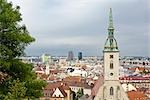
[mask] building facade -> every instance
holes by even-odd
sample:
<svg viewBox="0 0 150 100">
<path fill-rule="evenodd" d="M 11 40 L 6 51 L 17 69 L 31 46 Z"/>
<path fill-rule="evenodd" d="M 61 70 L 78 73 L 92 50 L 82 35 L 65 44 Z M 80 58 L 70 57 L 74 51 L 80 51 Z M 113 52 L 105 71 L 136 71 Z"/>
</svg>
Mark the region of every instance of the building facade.
<svg viewBox="0 0 150 100">
<path fill-rule="evenodd" d="M 73 51 L 69 51 L 68 54 L 68 56 L 67 60 L 70 61 L 74 60 L 74 56 Z"/>
<path fill-rule="evenodd" d="M 82 60 L 82 52 L 78 52 L 78 60 Z"/>
</svg>

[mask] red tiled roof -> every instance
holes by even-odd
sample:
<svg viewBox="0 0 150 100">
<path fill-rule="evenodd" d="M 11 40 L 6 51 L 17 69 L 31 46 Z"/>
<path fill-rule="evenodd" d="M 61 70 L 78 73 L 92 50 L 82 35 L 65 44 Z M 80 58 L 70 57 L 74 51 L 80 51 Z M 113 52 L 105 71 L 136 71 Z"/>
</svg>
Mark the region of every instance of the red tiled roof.
<svg viewBox="0 0 150 100">
<path fill-rule="evenodd" d="M 43 71 L 43 68 L 42 67 L 38 67 L 34 70 L 37 71 Z"/>
<path fill-rule="evenodd" d="M 143 92 L 135 91 L 130 91 L 127 93 L 130 100 L 150 100 L 150 99 L 147 99 L 149 98 L 142 93 Z"/>
<path fill-rule="evenodd" d="M 64 83 L 60 81 L 59 82 L 49 83 L 48 84 L 45 88 L 45 90 L 49 90 L 59 88 L 57 87 L 63 86 L 61 87 L 65 90 L 69 90 L 70 89 L 68 84 Z"/>
<path fill-rule="evenodd" d="M 81 77 L 79 76 L 70 76 L 65 78 L 64 77 L 63 81 L 72 82 L 81 82 Z"/>
<path fill-rule="evenodd" d="M 50 76 L 48 80 L 55 81 L 53 80 L 57 80 L 57 77 L 53 76 Z"/>
<path fill-rule="evenodd" d="M 98 92 L 99 88 L 103 85 L 104 77 L 102 76 L 100 76 L 98 80 L 96 82 L 93 88 L 91 93 L 93 93 L 90 95 L 95 96 L 96 96 L 96 95 Z"/>
<path fill-rule="evenodd" d="M 61 82 L 56 82 L 54 83 L 48 83 L 48 84 L 45 88 L 45 90 L 50 90 L 58 87 L 61 86 Z"/>
<path fill-rule="evenodd" d="M 56 74 L 60 72 L 59 70 L 55 69 L 51 69 L 49 70 L 50 74 Z"/>
<path fill-rule="evenodd" d="M 88 89 L 91 89 L 91 85 L 90 87 L 87 83 L 77 82 L 63 82 L 66 83 L 70 86 L 81 87 Z"/>
<path fill-rule="evenodd" d="M 43 74 L 39 77 L 42 78 L 40 79 L 47 80 L 49 76 L 45 74 Z"/>
<path fill-rule="evenodd" d="M 131 67 L 133 68 L 129 68 L 129 70 L 133 70 L 134 71 L 138 68 L 140 72 L 141 71 L 144 71 L 144 68 L 146 70 L 150 70 L 150 68 L 143 67 Z"/>
<path fill-rule="evenodd" d="M 133 76 L 129 77 L 121 77 L 118 79 L 123 80 L 150 80 L 150 77 L 146 77 L 136 76 Z"/>
<path fill-rule="evenodd" d="M 67 95 L 67 94 L 64 90 L 62 86 L 58 87 L 59 91 L 60 90 L 64 97 L 68 96 Z"/>
<path fill-rule="evenodd" d="M 56 89 L 57 88 L 60 90 L 64 97 L 68 96 L 66 95 L 68 94 L 64 91 L 66 90 L 70 90 L 69 86 L 65 83 L 65 84 L 61 82 L 57 82 L 53 83 L 49 83 L 46 87 L 45 86 L 44 93 L 50 93 L 50 96 L 52 96 Z"/>
<path fill-rule="evenodd" d="M 70 90 L 70 88 L 68 84 L 67 83 L 63 83 L 62 87 L 63 87 L 64 90 Z"/>
</svg>

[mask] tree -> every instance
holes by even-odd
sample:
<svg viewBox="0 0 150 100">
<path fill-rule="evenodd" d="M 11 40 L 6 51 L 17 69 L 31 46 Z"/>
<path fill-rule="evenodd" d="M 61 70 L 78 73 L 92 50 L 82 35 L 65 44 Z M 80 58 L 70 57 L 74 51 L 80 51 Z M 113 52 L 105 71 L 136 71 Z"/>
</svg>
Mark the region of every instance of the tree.
<svg viewBox="0 0 150 100">
<path fill-rule="evenodd" d="M 7 2 L 7 0 L 0 0 L 0 100 L 6 99 L 9 100 L 21 98 L 37 98 L 41 96 L 42 94 L 42 90 L 45 85 L 45 82 L 41 80 L 37 80 L 36 75 L 32 70 L 33 66 L 31 64 L 27 64 L 20 61 L 19 58 L 21 56 L 25 55 L 24 51 L 26 46 L 28 46 L 31 42 L 35 41 L 35 39 L 29 35 L 29 33 L 25 25 L 21 25 L 20 23 L 22 20 L 21 15 L 19 12 L 20 7 L 19 6 L 13 7 L 12 3 Z"/>
<path fill-rule="evenodd" d="M 43 95 L 42 92 L 43 86 L 47 85 L 46 84 L 44 81 L 40 80 L 33 80 L 35 81 L 30 81 L 26 82 L 26 89 L 27 87 L 26 95 L 24 95 L 28 98 L 32 98 L 32 99 L 40 97 Z"/>
<path fill-rule="evenodd" d="M 73 100 L 78 100 L 77 96 L 76 98 L 76 93 L 73 91 L 71 91 L 73 96 Z"/>
<path fill-rule="evenodd" d="M 84 89 L 79 89 L 77 93 L 77 97 L 79 98 L 83 96 L 84 95 L 83 90 Z"/>
<path fill-rule="evenodd" d="M 8 88 L 9 90 L 6 96 L 4 96 L 4 99 L 8 100 L 8 99 L 12 100 L 10 99 L 19 99 L 23 98 L 26 93 L 27 88 L 24 86 L 24 83 L 20 82 L 18 78 L 17 80 L 13 80 L 11 83 L 9 80 L 9 87 Z"/>
</svg>

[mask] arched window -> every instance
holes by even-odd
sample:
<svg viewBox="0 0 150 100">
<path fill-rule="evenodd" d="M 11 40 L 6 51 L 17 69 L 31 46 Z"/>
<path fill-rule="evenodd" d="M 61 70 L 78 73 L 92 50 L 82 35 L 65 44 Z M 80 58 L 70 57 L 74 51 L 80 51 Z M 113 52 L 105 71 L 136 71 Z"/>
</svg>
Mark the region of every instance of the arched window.
<svg viewBox="0 0 150 100">
<path fill-rule="evenodd" d="M 114 90 L 112 86 L 110 89 L 110 95 L 114 95 Z"/>
<path fill-rule="evenodd" d="M 113 69 L 113 63 L 111 61 L 110 65 L 110 69 Z"/>
</svg>

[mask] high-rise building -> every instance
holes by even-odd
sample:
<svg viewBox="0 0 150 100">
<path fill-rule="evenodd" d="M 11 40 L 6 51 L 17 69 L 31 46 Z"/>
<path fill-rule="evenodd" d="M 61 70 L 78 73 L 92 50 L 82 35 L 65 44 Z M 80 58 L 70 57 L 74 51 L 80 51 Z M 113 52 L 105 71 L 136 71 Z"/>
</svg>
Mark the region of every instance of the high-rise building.
<svg viewBox="0 0 150 100">
<path fill-rule="evenodd" d="M 82 60 L 82 52 L 78 52 L 78 60 Z"/>
<path fill-rule="evenodd" d="M 67 59 L 68 61 L 72 61 L 74 58 L 74 56 L 73 51 L 69 51 L 68 54 L 68 58 Z"/>
<path fill-rule="evenodd" d="M 114 29 L 113 24 L 112 11 L 110 7 L 109 18 L 108 35 L 107 40 L 106 40 L 103 52 L 104 58 L 104 82 L 102 86 L 100 87 L 98 92 L 95 98 L 95 100 L 129 100 L 129 99 L 126 93 L 123 89 L 120 82 L 119 81 L 119 50 L 117 44 L 117 42 L 114 36 Z"/>
</svg>

